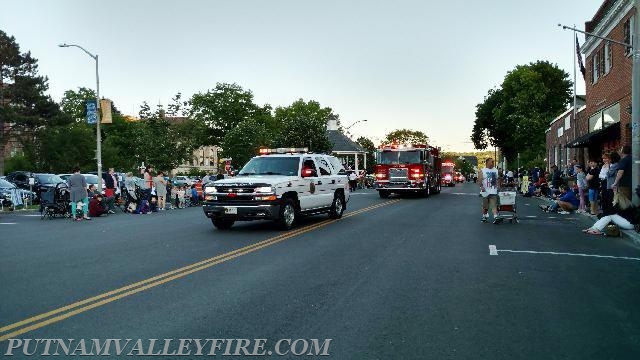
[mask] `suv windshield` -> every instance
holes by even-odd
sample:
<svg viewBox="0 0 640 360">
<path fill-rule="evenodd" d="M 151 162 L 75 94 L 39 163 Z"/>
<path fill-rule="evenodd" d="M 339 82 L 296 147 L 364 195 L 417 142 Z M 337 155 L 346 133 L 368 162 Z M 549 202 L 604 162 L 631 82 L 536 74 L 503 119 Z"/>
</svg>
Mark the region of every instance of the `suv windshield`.
<svg viewBox="0 0 640 360">
<path fill-rule="evenodd" d="M 263 157 L 257 157 L 250 160 L 242 169 L 239 173 L 238 176 L 257 175 L 275 175 L 298 176 L 299 158 L 297 157 L 275 157 L 265 156 Z"/>
<path fill-rule="evenodd" d="M 377 160 L 378 164 L 388 165 L 399 164 L 406 164 L 421 163 L 421 156 L 420 151 L 385 151 L 378 153 Z"/>
<path fill-rule="evenodd" d="M 56 184 L 64 182 L 64 180 L 57 175 L 51 174 L 38 174 L 34 176 L 37 178 L 37 179 L 39 183 L 44 184 Z"/>
</svg>

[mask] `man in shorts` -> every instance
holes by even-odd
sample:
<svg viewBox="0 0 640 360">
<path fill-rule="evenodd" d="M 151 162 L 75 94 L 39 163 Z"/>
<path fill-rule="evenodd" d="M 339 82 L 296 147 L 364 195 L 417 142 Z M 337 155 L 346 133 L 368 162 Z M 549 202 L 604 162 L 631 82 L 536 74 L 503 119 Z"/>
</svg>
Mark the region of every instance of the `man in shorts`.
<svg viewBox="0 0 640 360">
<path fill-rule="evenodd" d="M 498 214 L 497 201 L 498 203 L 498 191 L 500 184 L 500 180 L 498 171 L 494 166 L 494 159 L 488 158 L 485 162 L 485 167 L 478 172 L 478 178 L 480 186 L 480 194 L 482 198 L 482 222 L 488 222 L 488 212 L 490 207 L 492 210 L 494 224 L 500 224 L 503 220 Z"/>
</svg>

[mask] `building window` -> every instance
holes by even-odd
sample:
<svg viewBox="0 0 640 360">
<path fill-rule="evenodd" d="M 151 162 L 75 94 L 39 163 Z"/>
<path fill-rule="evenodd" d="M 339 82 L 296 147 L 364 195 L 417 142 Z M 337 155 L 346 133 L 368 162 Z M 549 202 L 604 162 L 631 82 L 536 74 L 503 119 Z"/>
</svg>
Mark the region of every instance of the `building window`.
<svg viewBox="0 0 640 360">
<path fill-rule="evenodd" d="M 604 48 L 604 74 L 608 74 L 610 72 L 612 65 L 612 57 L 611 44 L 610 42 L 606 42 Z"/>
<path fill-rule="evenodd" d="M 600 51 L 595 51 L 593 57 L 592 62 L 593 64 L 592 69 L 593 67 L 592 76 L 592 82 L 593 84 L 597 83 L 599 77 L 600 61 Z"/>
<path fill-rule="evenodd" d="M 602 111 L 603 115 L 603 128 L 605 128 L 620 121 L 620 105 L 621 104 L 617 103 L 607 108 Z"/>
<path fill-rule="evenodd" d="M 569 114 L 564 120 L 564 129 L 566 130 L 571 128 L 571 117 Z"/>
<path fill-rule="evenodd" d="M 634 20 L 634 16 L 632 16 L 624 22 L 624 42 L 627 44 L 633 44 L 633 38 Z M 630 47 L 626 47 L 625 52 L 626 55 L 630 55 L 632 52 L 632 48 Z"/>
<path fill-rule="evenodd" d="M 566 148 L 566 144 L 565 143 L 566 153 L 566 164 L 569 164 L 570 162 L 570 148 Z"/>
<path fill-rule="evenodd" d="M 589 118 L 589 132 L 597 131 L 605 128 L 620 121 L 620 105 L 621 104 L 617 103 L 596 113 Z"/>
<path fill-rule="evenodd" d="M 557 130 L 557 135 L 558 137 L 562 137 L 564 133 L 564 131 L 563 127 L 559 127 Z"/>
</svg>

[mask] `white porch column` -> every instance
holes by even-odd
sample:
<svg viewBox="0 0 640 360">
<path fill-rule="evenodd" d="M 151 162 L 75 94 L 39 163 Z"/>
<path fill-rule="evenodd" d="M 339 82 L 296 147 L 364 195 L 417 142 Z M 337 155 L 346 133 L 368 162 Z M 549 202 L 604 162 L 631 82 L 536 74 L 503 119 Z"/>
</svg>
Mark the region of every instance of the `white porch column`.
<svg viewBox="0 0 640 360">
<path fill-rule="evenodd" d="M 355 171 L 358 172 L 359 168 L 358 155 L 357 153 L 354 155 L 355 159 Z"/>
<path fill-rule="evenodd" d="M 364 169 L 366 173 L 367 170 L 367 155 L 365 152 L 364 157 Z"/>
</svg>

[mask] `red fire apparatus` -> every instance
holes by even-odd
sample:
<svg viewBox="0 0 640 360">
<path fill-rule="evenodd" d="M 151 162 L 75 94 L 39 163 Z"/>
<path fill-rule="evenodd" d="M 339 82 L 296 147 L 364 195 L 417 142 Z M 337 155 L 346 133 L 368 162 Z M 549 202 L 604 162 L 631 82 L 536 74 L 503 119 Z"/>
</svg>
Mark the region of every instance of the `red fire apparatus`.
<svg viewBox="0 0 640 360">
<path fill-rule="evenodd" d="M 455 186 L 456 182 L 457 182 L 456 178 L 455 163 L 451 162 L 452 161 L 447 161 L 442 164 L 442 166 L 441 173 L 442 173 L 441 177 L 442 185 L 451 187 Z"/>
<path fill-rule="evenodd" d="M 441 166 L 440 149 L 424 144 L 401 145 L 397 144 L 380 145 L 376 155 L 377 165 L 375 166 L 376 188 L 381 198 L 386 198 L 392 193 L 415 193 L 427 197 L 431 194 L 438 194 L 441 189 Z"/>
</svg>

